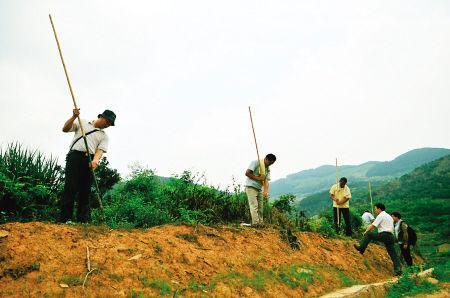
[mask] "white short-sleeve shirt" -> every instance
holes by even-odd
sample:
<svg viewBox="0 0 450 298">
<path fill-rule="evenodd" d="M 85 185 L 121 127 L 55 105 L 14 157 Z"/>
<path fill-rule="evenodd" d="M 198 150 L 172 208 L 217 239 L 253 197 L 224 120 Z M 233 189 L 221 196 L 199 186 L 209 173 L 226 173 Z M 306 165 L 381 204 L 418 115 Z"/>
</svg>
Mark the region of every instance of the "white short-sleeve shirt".
<svg viewBox="0 0 450 298">
<path fill-rule="evenodd" d="M 370 212 L 365 212 L 362 216 L 362 218 L 363 222 L 367 224 L 371 224 L 372 222 L 375 218 Z"/>
<path fill-rule="evenodd" d="M 83 126 L 84 133 L 86 134 L 95 129 L 100 130 L 86 136 L 88 146 L 90 154 L 95 154 L 96 150 L 100 148 L 103 152 L 107 152 L 108 148 L 108 137 L 104 130 L 94 127 L 93 124 L 94 121 L 91 122 L 81 119 L 81 122 Z M 69 132 L 75 132 L 74 137 L 70 145 L 72 147 L 73 142 L 77 139 L 82 135 L 81 130 L 78 123 L 74 122 Z M 72 150 L 86 152 L 86 148 L 84 142 L 82 138 L 81 138 L 73 145 Z"/>
<path fill-rule="evenodd" d="M 387 232 L 394 233 L 394 223 L 392 218 L 387 212 L 383 211 L 376 217 L 376 218 L 374 222 L 371 224 L 378 228 L 378 233 Z"/>
</svg>

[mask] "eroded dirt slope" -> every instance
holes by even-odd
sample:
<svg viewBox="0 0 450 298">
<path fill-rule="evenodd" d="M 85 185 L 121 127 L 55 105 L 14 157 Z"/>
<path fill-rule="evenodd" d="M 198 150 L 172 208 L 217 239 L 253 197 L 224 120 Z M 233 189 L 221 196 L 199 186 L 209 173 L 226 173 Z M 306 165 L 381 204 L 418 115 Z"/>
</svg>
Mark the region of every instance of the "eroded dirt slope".
<svg viewBox="0 0 450 298">
<path fill-rule="evenodd" d="M 353 249 L 351 241 L 345 240 L 328 239 L 313 233 L 296 233 L 301 248 L 295 251 L 281 238 L 278 229 L 261 229 L 221 227 L 215 228 L 201 226 L 167 225 L 144 230 L 110 230 L 105 227 L 60 225 L 34 222 L 30 223 L 10 223 L 1 225 L 0 229 L 8 231 L 9 235 L 0 240 L 0 296 L 15 297 L 121 297 L 171 296 L 216 297 L 313 297 L 355 283 L 371 283 L 391 278 L 392 265 L 383 246 L 371 245 L 363 257 Z M 91 268 L 95 270 L 89 275 L 84 288 L 82 284 L 87 272 L 87 247 L 89 247 Z"/>
</svg>

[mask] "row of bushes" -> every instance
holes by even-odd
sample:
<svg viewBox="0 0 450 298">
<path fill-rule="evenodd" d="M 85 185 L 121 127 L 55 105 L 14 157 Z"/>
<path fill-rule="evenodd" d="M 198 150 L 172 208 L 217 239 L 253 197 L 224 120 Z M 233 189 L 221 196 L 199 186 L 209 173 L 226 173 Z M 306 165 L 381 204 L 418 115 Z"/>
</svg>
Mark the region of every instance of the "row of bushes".
<svg viewBox="0 0 450 298">
<path fill-rule="evenodd" d="M 248 220 L 249 214 L 245 196 L 236 185 L 232 192 L 228 190 L 223 191 L 200 182 L 204 177 L 193 174 L 187 171 L 178 176 L 170 178 L 162 178 L 155 175 L 153 171 L 145 169 L 135 169 L 129 179 L 120 182 L 120 177 L 117 171 L 110 168 L 107 160 L 104 157 L 96 170 L 96 175 L 101 194 L 105 194 L 103 198 L 104 212 L 98 209 L 98 203 L 93 189 L 91 203 L 93 209 L 93 220 L 98 223 L 104 221 L 112 227 L 147 227 L 172 222 L 199 222 L 209 224 Z M 64 170 L 57 162 L 57 158 L 45 157 L 40 151 L 27 149 L 19 143 L 8 144 L 5 149 L 0 151 L 0 223 L 11 221 L 57 221 L 59 212 L 59 200 L 62 194 L 64 183 Z"/>
<path fill-rule="evenodd" d="M 94 189 L 90 203 L 93 208 L 92 219 L 94 223 L 105 223 L 113 228 L 149 227 L 174 222 L 181 222 L 209 224 L 219 224 L 251 221 L 246 196 L 241 190 L 239 185 L 234 184 L 232 189 L 222 190 L 207 185 L 204 176 L 185 171 L 180 175 L 169 178 L 158 177 L 152 170 L 136 167 L 128 179 L 122 181 L 117 171 L 111 168 L 105 157 L 96 170 L 96 174 L 100 190 L 104 195 L 102 199 L 104 210 L 99 210 Z M 64 180 L 64 170 L 53 157 L 48 158 L 39 152 L 26 149 L 18 143 L 7 145 L 6 150 L 0 152 L 0 222 L 13 221 L 56 221 L 59 213 L 59 199 L 62 193 Z M 283 195 L 272 203 L 265 204 L 264 217 L 271 223 L 292 229 L 318 232 L 328 236 L 335 236 L 331 211 L 309 220 L 303 213 L 297 213 L 293 207 L 294 195 Z M 352 213 L 352 223 L 356 231 L 361 224 L 360 218 Z"/>
</svg>

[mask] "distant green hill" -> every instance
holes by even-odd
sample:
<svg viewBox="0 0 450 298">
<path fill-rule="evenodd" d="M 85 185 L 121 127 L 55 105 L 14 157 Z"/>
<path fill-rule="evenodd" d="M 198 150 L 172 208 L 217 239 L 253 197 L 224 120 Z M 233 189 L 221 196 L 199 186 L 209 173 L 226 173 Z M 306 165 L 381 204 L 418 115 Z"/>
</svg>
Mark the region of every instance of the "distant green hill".
<svg viewBox="0 0 450 298">
<path fill-rule="evenodd" d="M 360 182 L 367 181 L 369 178 L 374 181 L 385 180 L 391 179 L 402 175 L 425 163 L 435 160 L 445 155 L 450 154 L 450 149 L 434 148 L 423 148 L 412 150 L 395 158 L 394 160 L 386 162 L 371 161 L 358 165 L 344 165 L 339 167 L 339 176 L 344 176 L 348 178 L 351 184 L 356 185 Z M 301 198 L 326 190 L 335 182 L 336 178 L 335 167 L 332 165 L 326 165 L 313 169 L 305 170 L 289 175 L 285 178 L 277 180 L 271 183 L 271 196 L 276 197 L 283 194 L 291 193 Z"/>
<path fill-rule="evenodd" d="M 442 148 L 424 148 L 412 150 L 399 156 L 393 160 L 388 162 L 382 162 L 375 165 L 367 171 L 367 177 L 384 176 L 400 176 L 409 172 L 421 165 L 440 158 L 446 155 L 450 154 L 450 150 Z"/>
<path fill-rule="evenodd" d="M 439 159 L 418 167 L 411 172 L 389 182 L 376 181 L 373 185 L 373 199 L 374 203 L 381 202 L 386 205 L 387 212 L 399 211 L 403 216 L 407 220 L 416 227 L 423 233 L 435 234 L 437 240 L 450 239 L 450 154 Z M 328 191 L 325 191 L 309 196 L 298 203 L 297 208 L 301 210 L 306 210 L 308 216 L 320 213 L 324 209 L 331 208 L 331 202 L 328 195 Z M 370 209 L 370 202 L 368 190 L 368 186 L 366 182 L 360 182 L 353 184 L 349 184 L 352 192 L 352 198 L 350 202 L 350 207 L 361 213 L 366 209 Z"/>
</svg>

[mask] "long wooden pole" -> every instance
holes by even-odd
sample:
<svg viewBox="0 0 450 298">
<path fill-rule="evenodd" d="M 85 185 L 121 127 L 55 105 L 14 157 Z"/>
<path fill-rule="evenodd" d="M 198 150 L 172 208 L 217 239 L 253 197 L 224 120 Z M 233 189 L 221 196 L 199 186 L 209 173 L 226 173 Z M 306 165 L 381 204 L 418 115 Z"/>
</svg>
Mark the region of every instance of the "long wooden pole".
<svg viewBox="0 0 450 298">
<path fill-rule="evenodd" d="M 52 28 L 57 45 L 59 53 L 63 67 L 70 92 L 73 103 L 75 109 L 78 109 L 77 105 L 73 91 L 70 81 L 67 69 L 64 60 L 61 48 L 59 41 L 53 21 L 51 16 L 49 13 L 49 17 Z M 85 132 L 80 118 L 78 114 L 77 118 L 83 138 L 86 149 L 86 153 L 89 161 L 89 165 L 91 165 L 92 161 L 89 153 L 89 149 L 86 138 Z M 93 168 L 90 166 L 93 176 L 94 179 L 97 192 L 97 197 L 101 210 L 103 210 L 103 207 L 102 202 L 100 197 L 100 193 L 95 173 Z"/>
<path fill-rule="evenodd" d="M 249 112 L 252 129 L 253 133 L 256 150 L 257 155 L 257 159 L 260 167 L 260 174 L 265 174 L 264 168 L 262 164 L 261 163 L 260 158 L 259 151 L 257 143 L 256 137 L 252 115 L 250 105 L 249 108 Z M 264 186 L 264 181 L 263 183 L 263 188 Z"/>
<path fill-rule="evenodd" d="M 340 187 L 339 186 L 339 179 L 338 166 L 338 162 L 336 157 L 335 161 L 336 173 L 336 188 Z M 340 223 L 340 216 L 339 209 L 339 205 L 337 202 L 336 206 L 337 204 L 337 223 L 339 229 Z"/>
<path fill-rule="evenodd" d="M 258 146 L 257 143 L 256 137 L 253 120 L 250 106 L 249 107 L 249 112 L 252 129 L 253 133 L 256 151 L 257 155 L 257 159 L 260 169 L 260 175 L 263 174 L 265 175 L 265 165 L 261 163 Z M 272 223 L 271 212 L 270 210 L 269 213 L 269 223 Z M 265 181 L 262 181 L 263 193 L 265 190 Z M 264 205 L 264 198 L 263 200 L 263 207 Z"/>
<path fill-rule="evenodd" d="M 374 213 L 373 201 L 372 196 L 371 183 L 369 179 L 368 183 L 369 193 L 370 199 L 370 201 L 372 213 L 373 215 Z"/>
</svg>

